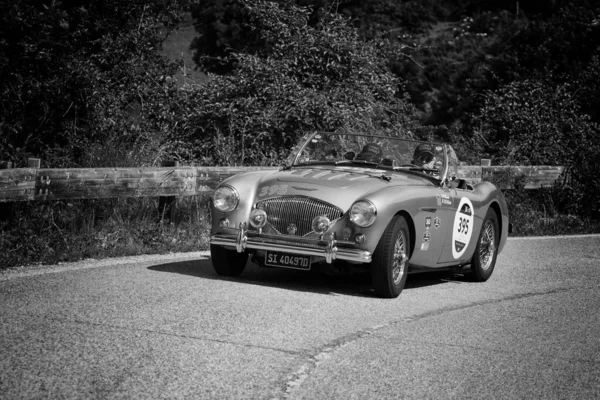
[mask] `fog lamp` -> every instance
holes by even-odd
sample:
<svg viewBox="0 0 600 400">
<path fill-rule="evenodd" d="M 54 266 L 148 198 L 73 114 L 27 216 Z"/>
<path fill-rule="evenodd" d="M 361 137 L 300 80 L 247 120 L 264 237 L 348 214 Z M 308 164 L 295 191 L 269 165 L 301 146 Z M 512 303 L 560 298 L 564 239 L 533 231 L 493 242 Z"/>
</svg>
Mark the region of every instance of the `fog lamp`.
<svg viewBox="0 0 600 400">
<path fill-rule="evenodd" d="M 267 215 L 265 211 L 261 209 L 255 209 L 251 211 L 249 221 L 251 226 L 258 229 L 263 228 L 267 221 Z"/>
<path fill-rule="evenodd" d="M 219 221 L 219 227 L 223 229 L 224 228 L 228 228 L 230 223 L 228 219 L 226 218 L 224 218 Z"/>
<path fill-rule="evenodd" d="M 358 234 L 357 236 L 356 234 L 355 241 L 356 243 L 361 244 L 365 242 L 366 238 L 364 234 Z"/>
<path fill-rule="evenodd" d="M 312 224 L 312 230 L 317 233 L 321 234 L 327 231 L 329 227 L 330 221 L 327 217 L 323 216 L 318 216 L 313 219 Z"/>
</svg>

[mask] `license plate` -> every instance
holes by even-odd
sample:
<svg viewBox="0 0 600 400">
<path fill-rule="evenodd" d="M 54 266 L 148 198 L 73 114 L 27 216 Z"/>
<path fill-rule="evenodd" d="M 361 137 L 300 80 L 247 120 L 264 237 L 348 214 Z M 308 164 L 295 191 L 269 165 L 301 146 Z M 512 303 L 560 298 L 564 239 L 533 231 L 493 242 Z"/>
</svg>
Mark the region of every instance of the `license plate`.
<svg viewBox="0 0 600 400">
<path fill-rule="evenodd" d="M 273 252 L 267 251 L 265 258 L 265 265 L 274 267 L 289 268 L 293 269 L 310 270 L 311 264 L 311 260 L 310 256 L 304 256 L 285 253 Z"/>
</svg>

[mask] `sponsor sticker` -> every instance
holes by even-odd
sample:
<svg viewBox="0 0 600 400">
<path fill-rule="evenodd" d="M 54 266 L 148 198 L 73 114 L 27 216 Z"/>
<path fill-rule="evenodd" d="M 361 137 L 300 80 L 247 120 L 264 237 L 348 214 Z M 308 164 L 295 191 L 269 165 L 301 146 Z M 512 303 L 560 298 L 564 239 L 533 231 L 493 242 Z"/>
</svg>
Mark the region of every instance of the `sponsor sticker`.
<svg viewBox="0 0 600 400">
<path fill-rule="evenodd" d="M 472 236 L 474 220 L 473 210 L 473 206 L 471 202 L 467 197 L 462 197 L 455 215 L 452 237 L 452 253 L 454 258 L 458 259 L 464 254 Z"/>
<path fill-rule="evenodd" d="M 426 230 L 429 230 L 430 226 L 431 228 L 432 222 L 432 218 L 430 217 L 426 217 L 425 220 L 425 226 Z"/>
<path fill-rule="evenodd" d="M 444 193 L 440 194 L 436 194 L 436 198 L 437 204 L 438 206 L 447 205 L 451 206 L 452 204 L 452 200 L 448 194 L 442 194 Z"/>
<path fill-rule="evenodd" d="M 436 229 L 438 229 L 441 225 L 441 218 L 439 216 L 435 216 L 435 218 L 433 220 L 433 224 Z"/>
<path fill-rule="evenodd" d="M 427 251 L 429 248 L 429 242 L 425 242 L 421 243 L 421 251 Z"/>
<path fill-rule="evenodd" d="M 423 235 L 423 242 L 427 243 L 430 242 L 431 237 L 431 233 L 429 231 L 425 231 Z"/>
</svg>

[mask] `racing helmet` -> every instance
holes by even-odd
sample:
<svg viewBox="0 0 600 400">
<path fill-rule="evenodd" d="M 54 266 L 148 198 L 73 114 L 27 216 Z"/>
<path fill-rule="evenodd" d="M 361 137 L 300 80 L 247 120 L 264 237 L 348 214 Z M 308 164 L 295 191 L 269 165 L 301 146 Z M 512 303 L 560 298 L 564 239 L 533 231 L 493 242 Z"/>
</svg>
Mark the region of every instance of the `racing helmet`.
<svg viewBox="0 0 600 400">
<path fill-rule="evenodd" d="M 429 164 L 434 158 L 434 145 L 422 143 L 417 146 L 413 154 L 413 162 L 416 164 L 422 164 L 420 165 Z"/>
<path fill-rule="evenodd" d="M 378 145 L 374 143 L 369 143 L 364 146 L 361 152 L 357 157 L 358 160 L 363 160 L 374 163 L 380 163 L 383 153 L 382 148 Z"/>
</svg>

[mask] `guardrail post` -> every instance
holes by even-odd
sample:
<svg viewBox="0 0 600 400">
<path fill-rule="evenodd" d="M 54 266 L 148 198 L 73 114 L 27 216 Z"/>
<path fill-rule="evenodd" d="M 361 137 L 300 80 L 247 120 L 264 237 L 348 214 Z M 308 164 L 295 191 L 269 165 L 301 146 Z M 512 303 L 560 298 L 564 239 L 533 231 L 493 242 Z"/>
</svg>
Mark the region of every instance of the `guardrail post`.
<svg viewBox="0 0 600 400">
<path fill-rule="evenodd" d="M 165 218 L 169 223 L 174 222 L 175 217 L 176 205 L 176 196 L 160 196 L 159 199 L 159 203 L 158 207 L 159 213 L 159 223 L 164 223 Z M 180 164 L 176 161 L 163 161 L 161 164 L 162 167 L 176 167 Z"/>
<path fill-rule="evenodd" d="M 13 216 L 13 202 L 0 202 L 0 221 L 11 221 Z M 0 161 L 0 169 L 12 169 L 12 161 Z"/>
</svg>

